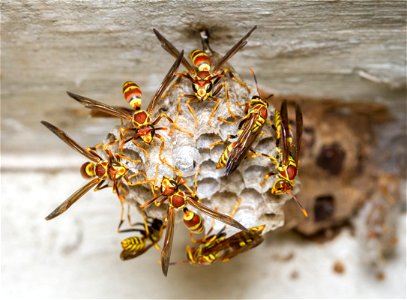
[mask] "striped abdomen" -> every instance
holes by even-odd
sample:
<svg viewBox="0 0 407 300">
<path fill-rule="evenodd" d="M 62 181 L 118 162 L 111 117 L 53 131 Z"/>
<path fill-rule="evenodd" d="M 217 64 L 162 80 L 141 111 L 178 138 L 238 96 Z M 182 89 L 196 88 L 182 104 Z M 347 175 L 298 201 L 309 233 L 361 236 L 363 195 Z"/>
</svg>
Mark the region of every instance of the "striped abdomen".
<svg viewBox="0 0 407 300">
<path fill-rule="evenodd" d="M 88 179 L 92 178 L 96 176 L 95 168 L 95 164 L 91 162 L 86 162 L 81 166 L 80 171 L 80 172 L 83 178 Z"/>
<path fill-rule="evenodd" d="M 183 220 L 185 225 L 191 233 L 196 234 L 203 232 L 204 227 L 203 222 L 201 217 L 197 214 L 185 207 L 183 211 Z"/>
<path fill-rule="evenodd" d="M 123 240 L 121 243 L 123 250 L 131 252 L 138 251 L 142 250 L 145 246 L 145 238 L 143 237 L 139 237 L 133 236 L 135 237 L 130 237 Z"/>
<path fill-rule="evenodd" d="M 141 105 L 141 99 L 142 93 L 138 85 L 132 81 L 128 81 L 123 84 L 123 94 L 125 99 L 130 105 L 134 110 L 136 110 L 140 109 Z"/>
<path fill-rule="evenodd" d="M 207 71 L 209 72 L 211 68 L 211 60 L 207 53 L 204 52 L 204 51 L 197 49 L 190 52 L 190 58 L 193 64 L 197 67 L 199 71 Z"/>
<path fill-rule="evenodd" d="M 228 161 L 230 152 L 233 150 L 234 143 L 230 143 L 225 149 L 221 155 L 218 162 L 216 166 L 216 169 L 220 169 L 225 167 L 227 162 Z"/>
</svg>

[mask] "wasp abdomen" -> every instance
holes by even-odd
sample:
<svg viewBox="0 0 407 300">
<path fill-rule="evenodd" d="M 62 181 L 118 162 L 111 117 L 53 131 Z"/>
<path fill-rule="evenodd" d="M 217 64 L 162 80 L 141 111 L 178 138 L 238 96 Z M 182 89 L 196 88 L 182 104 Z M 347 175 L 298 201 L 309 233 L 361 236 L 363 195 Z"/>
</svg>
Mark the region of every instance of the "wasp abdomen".
<svg viewBox="0 0 407 300">
<path fill-rule="evenodd" d="M 211 67 L 211 60 L 207 53 L 204 52 L 204 51 L 197 49 L 190 52 L 190 58 L 193 64 L 197 67 L 199 71 L 210 71 Z"/>
<path fill-rule="evenodd" d="M 95 177 L 96 173 L 95 172 L 95 166 L 94 164 L 90 162 L 87 162 L 83 164 L 80 169 L 80 172 L 83 178 L 88 179 Z"/>
<path fill-rule="evenodd" d="M 191 211 L 185 207 L 184 209 L 183 220 L 185 225 L 191 233 L 198 234 L 202 232 L 204 228 L 202 218 L 197 214 L 192 211 Z"/>
<path fill-rule="evenodd" d="M 130 105 L 134 110 L 136 110 L 140 109 L 141 105 L 141 99 L 142 93 L 138 85 L 132 81 L 128 81 L 123 84 L 123 94 L 125 99 Z"/>
<path fill-rule="evenodd" d="M 121 243 L 123 250 L 130 251 L 139 251 L 143 249 L 145 245 L 145 239 L 140 237 L 131 237 L 124 239 Z"/>
</svg>

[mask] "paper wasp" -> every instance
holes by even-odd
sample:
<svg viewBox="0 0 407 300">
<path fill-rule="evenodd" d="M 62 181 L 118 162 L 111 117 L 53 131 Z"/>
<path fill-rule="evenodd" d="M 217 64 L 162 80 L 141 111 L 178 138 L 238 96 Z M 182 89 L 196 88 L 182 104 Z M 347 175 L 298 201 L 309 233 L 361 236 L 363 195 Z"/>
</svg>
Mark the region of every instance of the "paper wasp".
<svg viewBox="0 0 407 300">
<path fill-rule="evenodd" d="M 276 179 L 271 189 L 271 193 L 276 195 L 289 194 L 296 202 L 304 215 L 304 216 L 308 217 L 308 213 L 298 200 L 296 198 L 292 192 L 295 184 L 295 178 L 298 172 L 299 155 L 301 147 L 301 139 L 303 128 L 303 121 L 301 109 L 299 105 L 295 103 L 296 126 L 294 142 L 293 140 L 289 125 L 287 106 L 287 101 L 283 100 L 280 111 L 276 110 L 274 118 L 274 124 L 276 135 L 276 140 L 277 158 L 269 155 L 263 154 L 262 155 L 271 159 L 275 166 L 277 172 L 271 172 L 266 174 L 261 184 L 264 185 L 266 180 L 271 176 L 275 175 Z"/>
<path fill-rule="evenodd" d="M 224 232 L 225 226 L 221 231 L 214 235 L 209 235 L 210 232 L 202 239 L 197 247 L 191 247 L 188 245 L 186 249 L 187 259 L 186 263 L 197 265 L 210 265 L 216 261 L 220 261 L 224 262 L 228 261 L 237 255 L 253 248 L 262 243 L 264 239 L 262 235 L 265 225 L 248 228 L 248 231 L 241 231 L 229 237 L 226 237 L 226 233 Z"/>
<path fill-rule="evenodd" d="M 199 124 L 194 111 L 190 104 L 192 101 L 203 101 L 212 100 L 216 102 L 209 118 L 209 124 L 212 125 L 212 118 L 221 102 L 221 99 L 217 96 L 223 88 L 225 92 L 225 99 L 228 109 L 229 114 L 235 118 L 230 108 L 230 104 L 228 98 L 228 89 L 226 81 L 219 82 L 227 73 L 240 84 L 247 88 L 246 84 L 233 75 L 232 71 L 223 67 L 226 62 L 247 44 L 247 39 L 258 26 L 255 26 L 240 40 L 213 66 L 210 56 L 203 50 L 198 49 L 191 51 L 190 58 L 192 65 L 184 58 L 182 58 L 182 63 L 187 70 L 176 75 L 189 79 L 192 84 L 193 94 L 181 94 L 178 96 L 177 113 L 177 121 L 180 111 L 181 98 L 187 98 L 186 104 L 195 122 L 195 128 Z M 160 33 L 155 29 L 153 29 L 163 48 L 174 57 L 178 57 L 180 52 Z M 204 48 L 210 52 L 207 34 L 205 37 L 201 37 Z"/>
<path fill-rule="evenodd" d="M 260 133 L 262 128 L 267 121 L 268 113 L 268 104 L 266 101 L 273 95 L 271 95 L 265 100 L 261 99 L 256 77 L 252 69 L 251 72 L 254 78 L 258 94 L 252 97 L 252 99 L 246 104 L 245 115 L 239 122 L 237 134 L 228 136 L 226 142 L 228 142 L 230 138 L 237 138 L 237 140 L 227 145 L 220 157 L 216 167 L 218 169 L 226 167 L 226 175 L 230 175 L 238 167 L 241 162 L 247 155 L 252 145 Z M 209 147 L 211 148 L 216 144 L 224 142 L 216 142 Z"/>
<path fill-rule="evenodd" d="M 139 232 L 142 236 L 133 236 L 122 240 L 121 244 L 123 249 L 119 257 L 123 260 L 127 260 L 135 258 L 148 251 L 152 246 L 156 246 L 161 238 L 164 227 L 163 221 L 155 218 L 151 221 L 147 221 L 147 228 L 140 229 L 136 228 L 132 228 L 121 231 L 126 232 L 135 231 Z M 136 223 L 135 226 L 144 226 L 145 228 L 145 223 Z"/>
<path fill-rule="evenodd" d="M 242 230 L 247 231 L 245 227 L 231 217 L 216 211 L 208 207 L 201 203 L 199 198 L 195 194 L 186 184 L 186 181 L 179 175 L 175 180 L 166 176 L 163 176 L 160 187 L 161 193 L 154 198 L 142 204 L 139 208 L 144 209 L 154 202 L 158 205 L 160 205 L 167 200 L 168 202 L 166 229 L 164 244 L 161 254 L 161 264 L 164 275 L 167 276 L 169 266 L 173 240 L 174 229 L 175 211 L 184 208 L 189 205 L 206 214 L 226 224 Z M 181 186 L 185 187 L 187 190 L 181 190 Z"/>
<path fill-rule="evenodd" d="M 40 122 L 49 129 L 63 141 L 75 150 L 90 160 L 82 165 L 80 170 L 82 176 L 86 179 L 91 179 L 86 185 L 82 187 L 73 194 L 46 217 L 46 220 L 50 220 L 62 214 L 92 188 L 96 191 L 103 189 L 109 186 L 107 182 L 113 182 L 113 190 L 117 195 L 120 201 L 122 209 L 120 222 L 118 228 L 118 232 L 124 220 L 124 197 L 120 190 L 122 186 L 124 182 L 129 186 L 133 186 L 147 183 L 151 184 L 151 180 L 147 180 L 146 175 L 140 172 L 128 176 L 129 171 L 127 167 L 120 159 L 125 159 L 134 163 L 139 163 L 139 160 L 133 160 L 121 154 L 113 154 L 110 150 L 105 149 L 108 158 L 104 159 L 96 153 L 95 148 L 83 148 L 73 140 L 64 132 L 55 126 L 45 121 Z M 141 174 L 146 178 L 146 181 L 142 181 L 132 182 L 130 179 Z"/>
<path fill-rule="evenodd" d="M 141 139 L 147 146 L 151 144 L 155 137 L 161 140 L 159 159 L 165 164 L 171 168 L 176 172 L 180 172 L 175 167 L 168 163 L 163 157 L 163 153 L 165 142 L 163 136 L 156 132 L 162 130 L 168 130 L 164 127 L 156 127 L 162 118 L 166 118 L 174 128 L 191 136 L 192 134 L 178 127 L 174 121 L 166 114 L 162 112 L 153 122 L 151 118 L 151 114 L 156 106 L 162 95 L 175 76 L 174 73 L 179 66 L 183 57 L 183 51 L 181 51 L 176 60 L 163 80 L 160 87 L 153 97 L 146 111 L 141 109 L 141 91 L 135 83 L 131 82 L 125 82 L 123 86 L 123 94 L 127 102 L 132 106 L 132 110 L 122 107 L 112 106 L 69 92 L 68 95 L 89 109 L 126 120 L 133 125 L 129 128 L 121 128 L 120 133 L 120 151 L 123 147 L 123 145 L 130 141 L 137 147 L 144 152 L 146 158 L 148 157 L 148 153 L 142 146 L 137 143 L 137 139 Z M 130 138 L 125 138 L 128 132 L 133 132 Z M 109 144 L 110 145 L 117 142 L 116 140 Z"/>
</svg>

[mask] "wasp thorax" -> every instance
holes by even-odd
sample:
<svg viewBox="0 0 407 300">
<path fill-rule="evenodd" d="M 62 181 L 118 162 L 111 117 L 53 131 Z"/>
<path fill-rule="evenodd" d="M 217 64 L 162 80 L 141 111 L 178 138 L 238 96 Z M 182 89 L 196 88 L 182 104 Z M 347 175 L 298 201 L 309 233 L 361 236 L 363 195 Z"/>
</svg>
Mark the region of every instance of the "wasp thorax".
<svg viewBox="0 0 407 300">
<path fill-rule="evenodd" d="M 141 99 L 142 93 L 138 85 L 132 81 L 128 81 L 123 84 L 123 94 L 125 99 L 130 105 L 134 110 L 136 110 L 140 109 L 141 105 Z"/>
<path fill-rule="evenodd" d="M 95 176 L 95 166 L 94 164 L 90 162 L 87 162 L 83 164 L 80 169 L 80 172 L 83 178 L 88 179 L 89 179 Z"/>
<path fill-rule="evenodd" d="M 109 177 L 111 180 L 115 179 L 119 179 L 127 173 L 128 169 L 121 164 L 119 163 L 113 163 L 111 167 L 108 171 L 109 175 Z"/>
<path fill-rule="evenodd" d="M 106 161 L 99 162 L 101 163 L 96 164 L 95 169 L 95 174 L 100 178 L 101 178 L 105 176 L 107 172 L 108 164 Z"/>
<path fill-rule="evenodd" d="M 291 166 L 288 166 L 286 173 L 289 179 L 292 180 L 296 177 L 297 173 L 297 168 L 295 166 L 289 165 Z"/>
<path fill-rule="evenodd" d="M 149 125 L 151 122 L 151 118 L 149 114 L 146 111 L 142 110 L 134 113 L 132 118 L 134 126 L 137 128 L 138 128 L 141 126 Z"/>
</svg>

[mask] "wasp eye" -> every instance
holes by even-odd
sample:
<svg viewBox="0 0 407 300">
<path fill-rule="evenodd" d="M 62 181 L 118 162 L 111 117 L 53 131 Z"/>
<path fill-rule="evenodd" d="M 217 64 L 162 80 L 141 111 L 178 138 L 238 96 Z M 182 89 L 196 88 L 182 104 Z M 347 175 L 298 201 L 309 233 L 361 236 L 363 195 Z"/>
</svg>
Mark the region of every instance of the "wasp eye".
<svg viewBox="0 0 407 300">
<path fill-rule="evenodd" d="M 212 88 L 212 84 L 210 83 L 206 85 L 206 92 L 210 92 Z"/>
<path fill-rule="evenodd" d="M 198 92 L 197 91 L 199 87 L 195 84 L 192 85 L 194 92 Z"/>
</svg>

